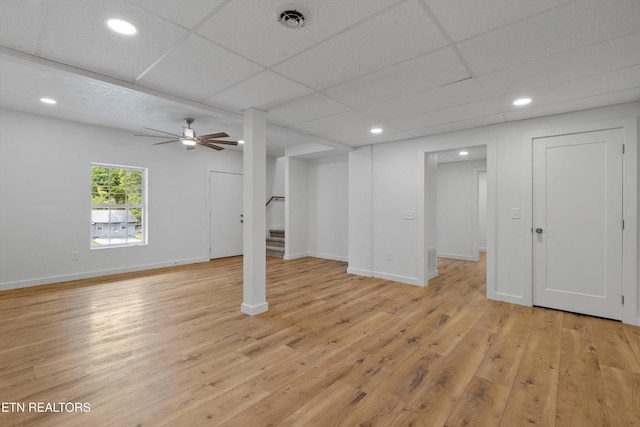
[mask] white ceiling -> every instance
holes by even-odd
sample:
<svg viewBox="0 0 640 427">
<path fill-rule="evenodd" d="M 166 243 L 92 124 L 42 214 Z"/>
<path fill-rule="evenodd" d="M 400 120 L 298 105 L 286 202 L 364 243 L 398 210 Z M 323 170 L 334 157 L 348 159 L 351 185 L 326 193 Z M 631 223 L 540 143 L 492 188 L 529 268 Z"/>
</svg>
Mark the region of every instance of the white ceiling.
<svg viewBox="0 0 640 427">
<path fill-rule="evenodd" d="M 236 139 L 242 139 L 242 111 L 253 106 L 268 112 L 268 154 L 281 155 L 286 147 L 304 143 L 320 143 L 344 150 L 367 144 L 405 139 L 503 122 L 640 100 L 640 0 L 292 0 L 309 11 L 311 20 L 301 29 L 287 29 L 274 20 L 273 10 L 285 2 L 281 0 L 1 0 L 0 4 L 0 107 L 7 108 L 139 132 L 143 126 L 176 132 L 185 116 L 197 118 L 194 127 L 201 133 L 225 131 Z M 106 27 L 105 20 L 112 17 L 126 19 L 138 27 L 138 34 L 130 37 L 115 34 Z M 534 99 L 529 107 L 513 107 L 512 100 L 525 95 Z M 58 105 L 48 107 L 37 101 L 44 95 L 58 99 Z M 374 125 L 384 129 L 375 136 L 368 131 Z"/>
</svg>

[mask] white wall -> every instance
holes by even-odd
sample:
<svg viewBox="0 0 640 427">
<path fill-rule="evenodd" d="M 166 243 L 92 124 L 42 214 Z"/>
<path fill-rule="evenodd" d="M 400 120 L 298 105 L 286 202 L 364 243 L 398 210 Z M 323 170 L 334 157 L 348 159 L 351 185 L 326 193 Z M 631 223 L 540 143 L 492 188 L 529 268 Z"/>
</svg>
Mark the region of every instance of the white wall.
<svg viewBox="0 0 640 427">
<path fill-rule="evenodd" d="M 477 260 L 478 254 L 474 247 L 477 238 L 474 234 L 478 228 L 478 224 L 474 224 L 474 212 L 478 212 L 474 204 L 478 199 L 477 174 L 477 168 L 486 168 L 486 161 L 476 161 L 458 162 L 439 164 L 437 171 L 437 249 L 439 257 L 467 260 Z"/>
<path fill-rule="evenodd" d="M 267 157 L 267 185 L 266 192 L 267 200 L 273 196 L 285 196 L 285 157 L 273 158 Z M 267 235 L 269 227 L 284 228 L 285 220 L 285 200 L 273 200 L 266 209 L 266 217 Z"/>
<path fill-rule="evenodd" d="M 331 157 L 308 160 L 308 248 L 307 252 L 309 256 L 343 261 L 347 261 L 348 251 L 348 205 L 349 201 L 348 186 L 348 155 L 342 155 Z"/>
<path fill-rule="evenodd" d="M 308 167 L 307 160 L 294 157 L 285 157 L 285 252 L 284 259 L 293 259 L 303 257 L 307 255 L 308 247 L 308 201 L 307 197 L 308 187 Z"/>
<path fill-rule="evenodd" d="M 187 151 L 178 144 L 154 146 L 128 132 L 70 122 L 6 110 L 0 110 L 0 289 L 5 289 L 142 269 L 208 260 L 208 243 L 207 170 L 242 173 L 242 152 L 230 150 L 218 152 L 198 146 L 195 151 Z M 90 250 L 90 162 L 96 162 L 148 168 L 148 245 L 144 246 Z M 71 261 L 71 251 L 80 253 L 80 260 Z"/>
<path fill-rule="evenodd" d="M 478 240 L 479 250 L 483 251 L 487 251 L 487 178 L 487 173 L 486 172 L 479 172 L 478 177 Z"/>
<path fill-rule="evenodd" d="M 373 146 L 369 145 L 358 148 L 348 154 L 349 167 L 348 172 L 348 191 L 349 195 L 348 206 L 348 273 L 369 276 L 373 270 L 372 250 L 373 246 L 373 212 L 372 205 L 373 201 L 372 160 Z"/>
<path fill-rule="evenodd" d="M 526 303 L 525 294 L 531 286 L 530 265 L 530 234 L 525 233 L 524 220 L 511 220 L 511 208 L 526 206 L 531 203 L 530 173 L 531 169 L 530 135 L 561 127 L 572 126 L 589 126 L 596 122 L 640 116 L 640 103 L 637 102 L 529 120 L 519 121 L 405 141 L 379 144 L 357 148 L 349 157 L 350 195 L 361 190 L 371 191 L 370 202 L 365 198 L 356 208 L 349 211 L 349 272 L 390 278 L 407 283 L 421 283 L 424 260 L 417 261 L 419 254 L 417 221 L 402 221 L 401 211 L 424 203 L 423 192 L 424 153 L 468 146 L 470 141 L 488 145 L 488 152 L 493 158 L 488 158 L 488 214 L 496 223 L 488 223 L 489 267 L 492 275 L 489 279 L 488 290 L 493 298 L 519 303 Z M 374 227 L 362 227 L 361 220 L 371 217 Z M 352 266 L 352 249 L 359 251 L 357 263 Z M 634 292 L 634 299 L 639 306 L 640 292 Z M 393 260 L 387 260 L 387 251 L 393 251 Z"/>
</svg>

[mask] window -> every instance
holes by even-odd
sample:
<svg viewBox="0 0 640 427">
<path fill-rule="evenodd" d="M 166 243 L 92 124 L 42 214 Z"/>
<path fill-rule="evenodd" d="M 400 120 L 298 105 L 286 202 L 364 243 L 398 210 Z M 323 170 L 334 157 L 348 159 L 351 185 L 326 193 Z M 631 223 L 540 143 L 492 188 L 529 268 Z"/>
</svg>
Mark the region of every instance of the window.
<svg viewBox="0 0 640 427">
<path fill-rule="evenodd" d="M 147 243 L 146 220 L 147 211 L 146 204 L 146 180 L 147 172 L 146 168 L 120 166 L 91 163 L 91 249 L 96 248 L 141 245 Z"/>
</svg>

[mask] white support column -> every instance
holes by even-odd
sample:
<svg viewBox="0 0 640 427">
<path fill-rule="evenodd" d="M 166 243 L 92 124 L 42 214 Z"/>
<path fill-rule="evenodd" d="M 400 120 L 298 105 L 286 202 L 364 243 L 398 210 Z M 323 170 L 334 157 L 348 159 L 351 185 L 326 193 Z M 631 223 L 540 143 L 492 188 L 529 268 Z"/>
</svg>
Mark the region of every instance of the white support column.
<svg viewBox="0 0 640 427">
<path fill-rule="evenodd" d="M 256 315 L 268 310 L 266 299 L 266 238 L 265 234 L 266 224 L 266 113 L 252 108 L 244 112 L 244 140 L 243 167 L 244 179 L 243 186 L 244 190 L 243 199 L 244 222 L 243 249 L 243 302 L 240 310 L 247 315 Z"/>
</svg>

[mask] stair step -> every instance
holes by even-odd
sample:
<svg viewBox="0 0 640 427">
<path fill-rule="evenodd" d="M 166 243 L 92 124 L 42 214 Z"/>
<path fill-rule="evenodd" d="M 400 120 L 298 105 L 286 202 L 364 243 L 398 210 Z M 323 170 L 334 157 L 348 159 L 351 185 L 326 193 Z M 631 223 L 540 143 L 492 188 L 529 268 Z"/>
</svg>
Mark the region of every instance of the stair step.
<svg viewBox="0 0 640 427">
<path fill-rule="evenodd" d="M 266 255 L 274 257 L 283 258 L 284 254 L 284 247 L 283 247 L 266 246 Z"/>
<path fill-rule="evenodd" d="M 284 248 L 285 243 L 285 239 L 282 237 L 267 237 L 266 240 L 267 246 L 275 247 Z"/>
<path fill-rule="evenodd" d="M 269 233 L 271 237 L 275 237 L 284 238 L 285 233 L 284 229 L 277 229 L 273 228 L 275 229 L 269 229 Z"/>
</svg>

